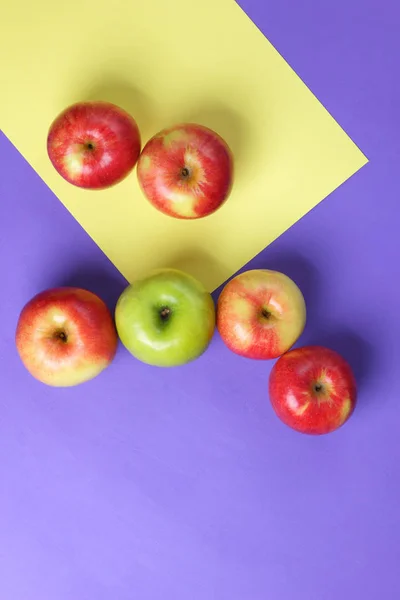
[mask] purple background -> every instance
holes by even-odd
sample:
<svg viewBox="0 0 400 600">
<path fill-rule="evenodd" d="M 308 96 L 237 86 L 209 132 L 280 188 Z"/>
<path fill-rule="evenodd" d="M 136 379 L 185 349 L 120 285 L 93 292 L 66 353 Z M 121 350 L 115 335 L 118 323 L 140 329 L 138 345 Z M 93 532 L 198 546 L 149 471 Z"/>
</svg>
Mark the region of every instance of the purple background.
<svg viewBox="0 0 400 600">
<path fill-rule="evenodd" d="M 246 0 L 242 6 L 371 160 L 368 165 L 249 264 L 284 270 L 302 286 L 309 308 L 309 321 L 301 343 L 321 342 L 340 350 L 352 363 L 360 384 L 359 404 L 350 422 L 333 435 L 317 438 L 302 436 L 283 426 L 272 413 L 266 392 L 270 364 L 247 361 L 228 352 L 217 335 L 209 351 L 193 364 L 174 370 L 155 370 L 133 361 L 121 348 L 113 365 L 98 379 L 72 390 L 55 390 L 36 383 L 22 367 L 14 349 L 14 330 L 20 308 L 37 291 L 60 283 L 82 285 L 102 294 L 112 306 L 126 283 L 4 136 L 0 136 L 0 258 L 3 277 L 0 350 L 0 597 L 9 600 L 133 600 L 266 600 L 395 600 L 400 597 L 398 567 L 400 556 L 400 427 L 397 373 L 399 366 L 399 197 L 399 15 L 396 1 L 340 0 L 334 2 L 281 0 L 274 3 Z"/>
</svg>

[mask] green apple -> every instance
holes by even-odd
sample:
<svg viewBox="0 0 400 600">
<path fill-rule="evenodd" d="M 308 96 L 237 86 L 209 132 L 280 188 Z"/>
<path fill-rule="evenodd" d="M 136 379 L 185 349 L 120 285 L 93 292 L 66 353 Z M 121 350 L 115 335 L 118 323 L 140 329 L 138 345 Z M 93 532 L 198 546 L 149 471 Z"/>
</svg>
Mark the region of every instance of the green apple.
<svg viewBox="0 0 400 600">
<path fill-rule="evenodd" d="M 125 289 L 118 300 L 115 312 L 116 327 L 122 343 L 134 357 L 147 364 L 162 367 L 178 366 L 189 362 L 199 357 L 208 347 L 215 329 L 215 306 L 211 296 L 199 281 L 182 271 L 168 268 L 155 270 L 146 277 L 134 282 Z"/>
</svg>

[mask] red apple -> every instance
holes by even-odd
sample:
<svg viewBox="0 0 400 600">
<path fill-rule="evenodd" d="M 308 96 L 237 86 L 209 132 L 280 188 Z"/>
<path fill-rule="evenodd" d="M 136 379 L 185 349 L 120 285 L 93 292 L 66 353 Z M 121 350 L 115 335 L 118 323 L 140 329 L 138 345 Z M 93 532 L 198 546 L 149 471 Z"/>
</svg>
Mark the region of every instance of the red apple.
<svg viewBox="0 0 400 600">
<path fill-rule="evenodd" d="M 297 340 L 304 329 L 306 318 L 306 310 L 304 298 L 298 286 L 286 275 L 277 271 L 257 269 L 243 272 L 229 281 L 223 289 L 219 297 L 217 307 L 217 328 L 225 344 L 234 352 L 242 356 L 254 359 L 270 359 L 278 357 L 289 349 Z"/>
<path fill-rule="evenodd" d="M 95 377 L 111 363 L 116 351 L 118 338 L 111 314 L 104 302 L 96 295 L 86 290 L 70 287 L 63 287 L 43 291 L 30 300 L 21 311 L 16 330 L 16 346 L 22 362 L 33 377 L 50 386 L 65 387 L 79 384 Z"/>
<path fill-rule="evenodd" d="M 164 130 L 153 137 L 145 146 L 139 159 L 137 172 L 140 186 L 148 200 L 159 210 L 167 215 L 183 219 L 194 219 L 207 216 L 217 210 L 227 198 L 231 190 L 233 175 L 233 160 L 231 151 L 224 140 L 215 132 L 204 126 L 195 124 L 182 124 Z"/>
<path fill-rule="evenodd" d="M 79 102 L 67 108 L 55 119 L 50 128 L 47 141 L 47 149 L 50 160 L 59 174 L 70 183 L 82 188 L 95 189 L 102 189 L 107 188 L 119 182 L 128 175 L 135 165 L 139 157 L 141 146 L 141 140 L 139 130 L 135 120 L 124 110 L 108 102 L 98 101 L 94 102 Z"/>
<path fill-rule="evenodd" d="M 269 393 L 272 406 L 277 415 L 285 424 L 299 432 L 310 434 L 323 434 L 331 432 L 337 429 L 347 421 L 353 412 L 356 402 L 356 382 L 350 366 L 336 351 L 320 346 L 309 346 L 292 350 L 280 358 L 273 367 L 269 382 Z"/>
</svg>

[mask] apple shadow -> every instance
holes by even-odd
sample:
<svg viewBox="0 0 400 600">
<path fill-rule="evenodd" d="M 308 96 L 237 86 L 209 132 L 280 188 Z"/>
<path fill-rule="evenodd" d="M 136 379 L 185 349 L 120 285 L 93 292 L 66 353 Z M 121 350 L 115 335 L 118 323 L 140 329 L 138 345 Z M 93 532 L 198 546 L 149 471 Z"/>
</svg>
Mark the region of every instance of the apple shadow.
<svg viewBox="0 0 400 600">
<path fill-rule="evenodd" d="M 182 253 L 169 255 L 167 253 L 160 263 L 160 267 L 166 267 L 178 269 L 188 273 L 203 283 L 208 290 L 214 290 L 220 281 L 226 276 L 227 268 L 217 259 L 201 249 L 194 248 L 190 249 L 186 249 Z"/>
<path fill-rule="evenodd" d="M 307 317 L 306 328 L 315 329 L 323 316 L 320 310 L 320 289 L 321 283 L 317 268 L 307 259 L 299 253 L 286 253 L 278 251 L 274 252 L 271 246 L 267 257 L 262 253 L 254 258 L 235 274 L 232 277 L 242 272 L 253 269 L 266 269 L 275 270 L 284 273 L 294 281 L 300 289 L 304 297 L 307 309 Z M 218 291 L 220 294 L 223 286 L 221 286 Z"/>
<path fill-rule="evenodd" d="M 226 104 L 220 103 L 213 101 L 199 103 L 199 109 L 191 113 L 182 115 L 181 122 L 188 122 L 197 123 L 206 126 L 218 133 L 226 142 L 232 151 L 234 159 L 234 177 L 241 177 L 246 167 L 248 152 L 246 154 L 246 147 L 251 147 L 251 142 L 248 138 L 251 130 L 244 116 Z"/>
<path fill-rule="evenodd" d="M 358 390 L 363 389 L 366 385 L 369 378 L 373 372 L 374 364 L 376 363 L 374 346 L 356 332 L 349 329 L 339 330 L 333 331 L 325 331 L 320 335 L 314 334 L 307 339 L 307 345 L 319 345 L 327 347 L 339 353 L 351 366 L 355 376 L 357 383 Z"/>
<path fill-rule="evenodd" d="M 103 80 L 89 87 L 83 94 L 83 100 L 88 101 L 100 100 L 110 102 L 126 110 L 137 122 L 141 134 L 142 144 L 142 148 L 150 137 L 156 133 L 154 129 L 154 112 L 150 98 L 140 89 L 131 84 L 130 82 L 115 78 L 115 76 L 111 75 L 108 77 L 103 77 Z"/>
<path fill-rule="evenodd" d="M 113 314 L 116 303 L 120 295 L 128 284 L 124 277 L 117 272 L 111 276 L 109 270 L 103 269 L 96 265 L 86 264 L 78 267 L 66 273 L 60 279 L 57 286 L 67 286 L 83 288 L 96 294 L 104 301 Z"/>
<path fill-rule="evenodd" d="M 322 316 L 322 311 L 320 311 L 320 293 L 321 283 L 317 268 L 310 261 L 300 254 L 277 254 L 269 257 L 267 261 L 263 260 L 263 266 L 254 268 L 265 268 L 282 272 L 292 279 L 299 287 L 304 297 L 307 311 L 307 320 L 306 327 L 312 329 L 316 327 L 320 321 Z"/>
<path fill-rule="evenodd" d="M 250 269 L 270 269 L 279 271 L 287 275 L 298 285 L 304 296 L 307 309 L 307 318 L 304 331 L 295 346 L 300 347 L 308 345 L 316 345 L 325 346 L 338 352 L 348 361 L 352 368 L 357 381 L 358 390 L 364 388 L 373 371 L 376 360 L 374 346 L 364 337 L 354 330 L 341 328 L 334 329 L 335 325 L 323 308 L 321 295 L 322 283 L 321 278 L 315 265 L 299 253 L 280 253 L 271 247 L 271 251 L 267 257 L 260 255 L 256 257 L 240 270 L 239 273 Z M 223 286 L 218 289 L 221 291 Z"/>
<path fill-rule="evenodd" d="M 359 389 L 363 387 L 373 367 L 374 361 L 374 350 L 372 345 L 356 331 L 340 328 L 333 330 L 334 325 L 323 309 L 321 296 L 322 282 L 317 269 L 309 260 L 299 254 L 287 255 L 274 254 L 267 261 L 263 260 L 264 266 L 260 268 L 268 268 L 280 271 L 289 276 L 300 288 L 304 296 L 307 309 L 307 320 L 305 329 L 296 346 L 313 345 L 321 345 L 335 350 L 345 358 L 352 367 Z"/>
</svg>

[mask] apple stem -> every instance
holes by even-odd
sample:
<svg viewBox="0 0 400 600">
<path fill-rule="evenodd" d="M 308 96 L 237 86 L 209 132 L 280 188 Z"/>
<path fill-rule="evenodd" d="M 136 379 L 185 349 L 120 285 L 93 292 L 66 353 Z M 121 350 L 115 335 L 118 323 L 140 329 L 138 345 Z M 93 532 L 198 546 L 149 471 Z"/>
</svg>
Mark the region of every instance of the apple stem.
<svg viewBox="0 0 400 600">
<path fill-rule="evenodd" d="M 66 341 L 67 343 L 68 338 L 67 333 L 66 335 L 65 331 L 57 331 L 54 335 L 53 337 L 58 340 L 65 343 Z"/>
<path fill-rule="evenodd" d="M 189 177 L 190 173 L 189 169 L 187 167 L 183 167 L 185 168 L 182 168 L 181 173 L 182 178 L 186 179 L 187 178 Z"/>
<path fill-rule="evenodd" d="M 163 307 L 160 311 L 160 316 L 163 321 L 165 321 L 169 318 L 171 314 L 171 310 L 167 307 Z"/>
</svg>

